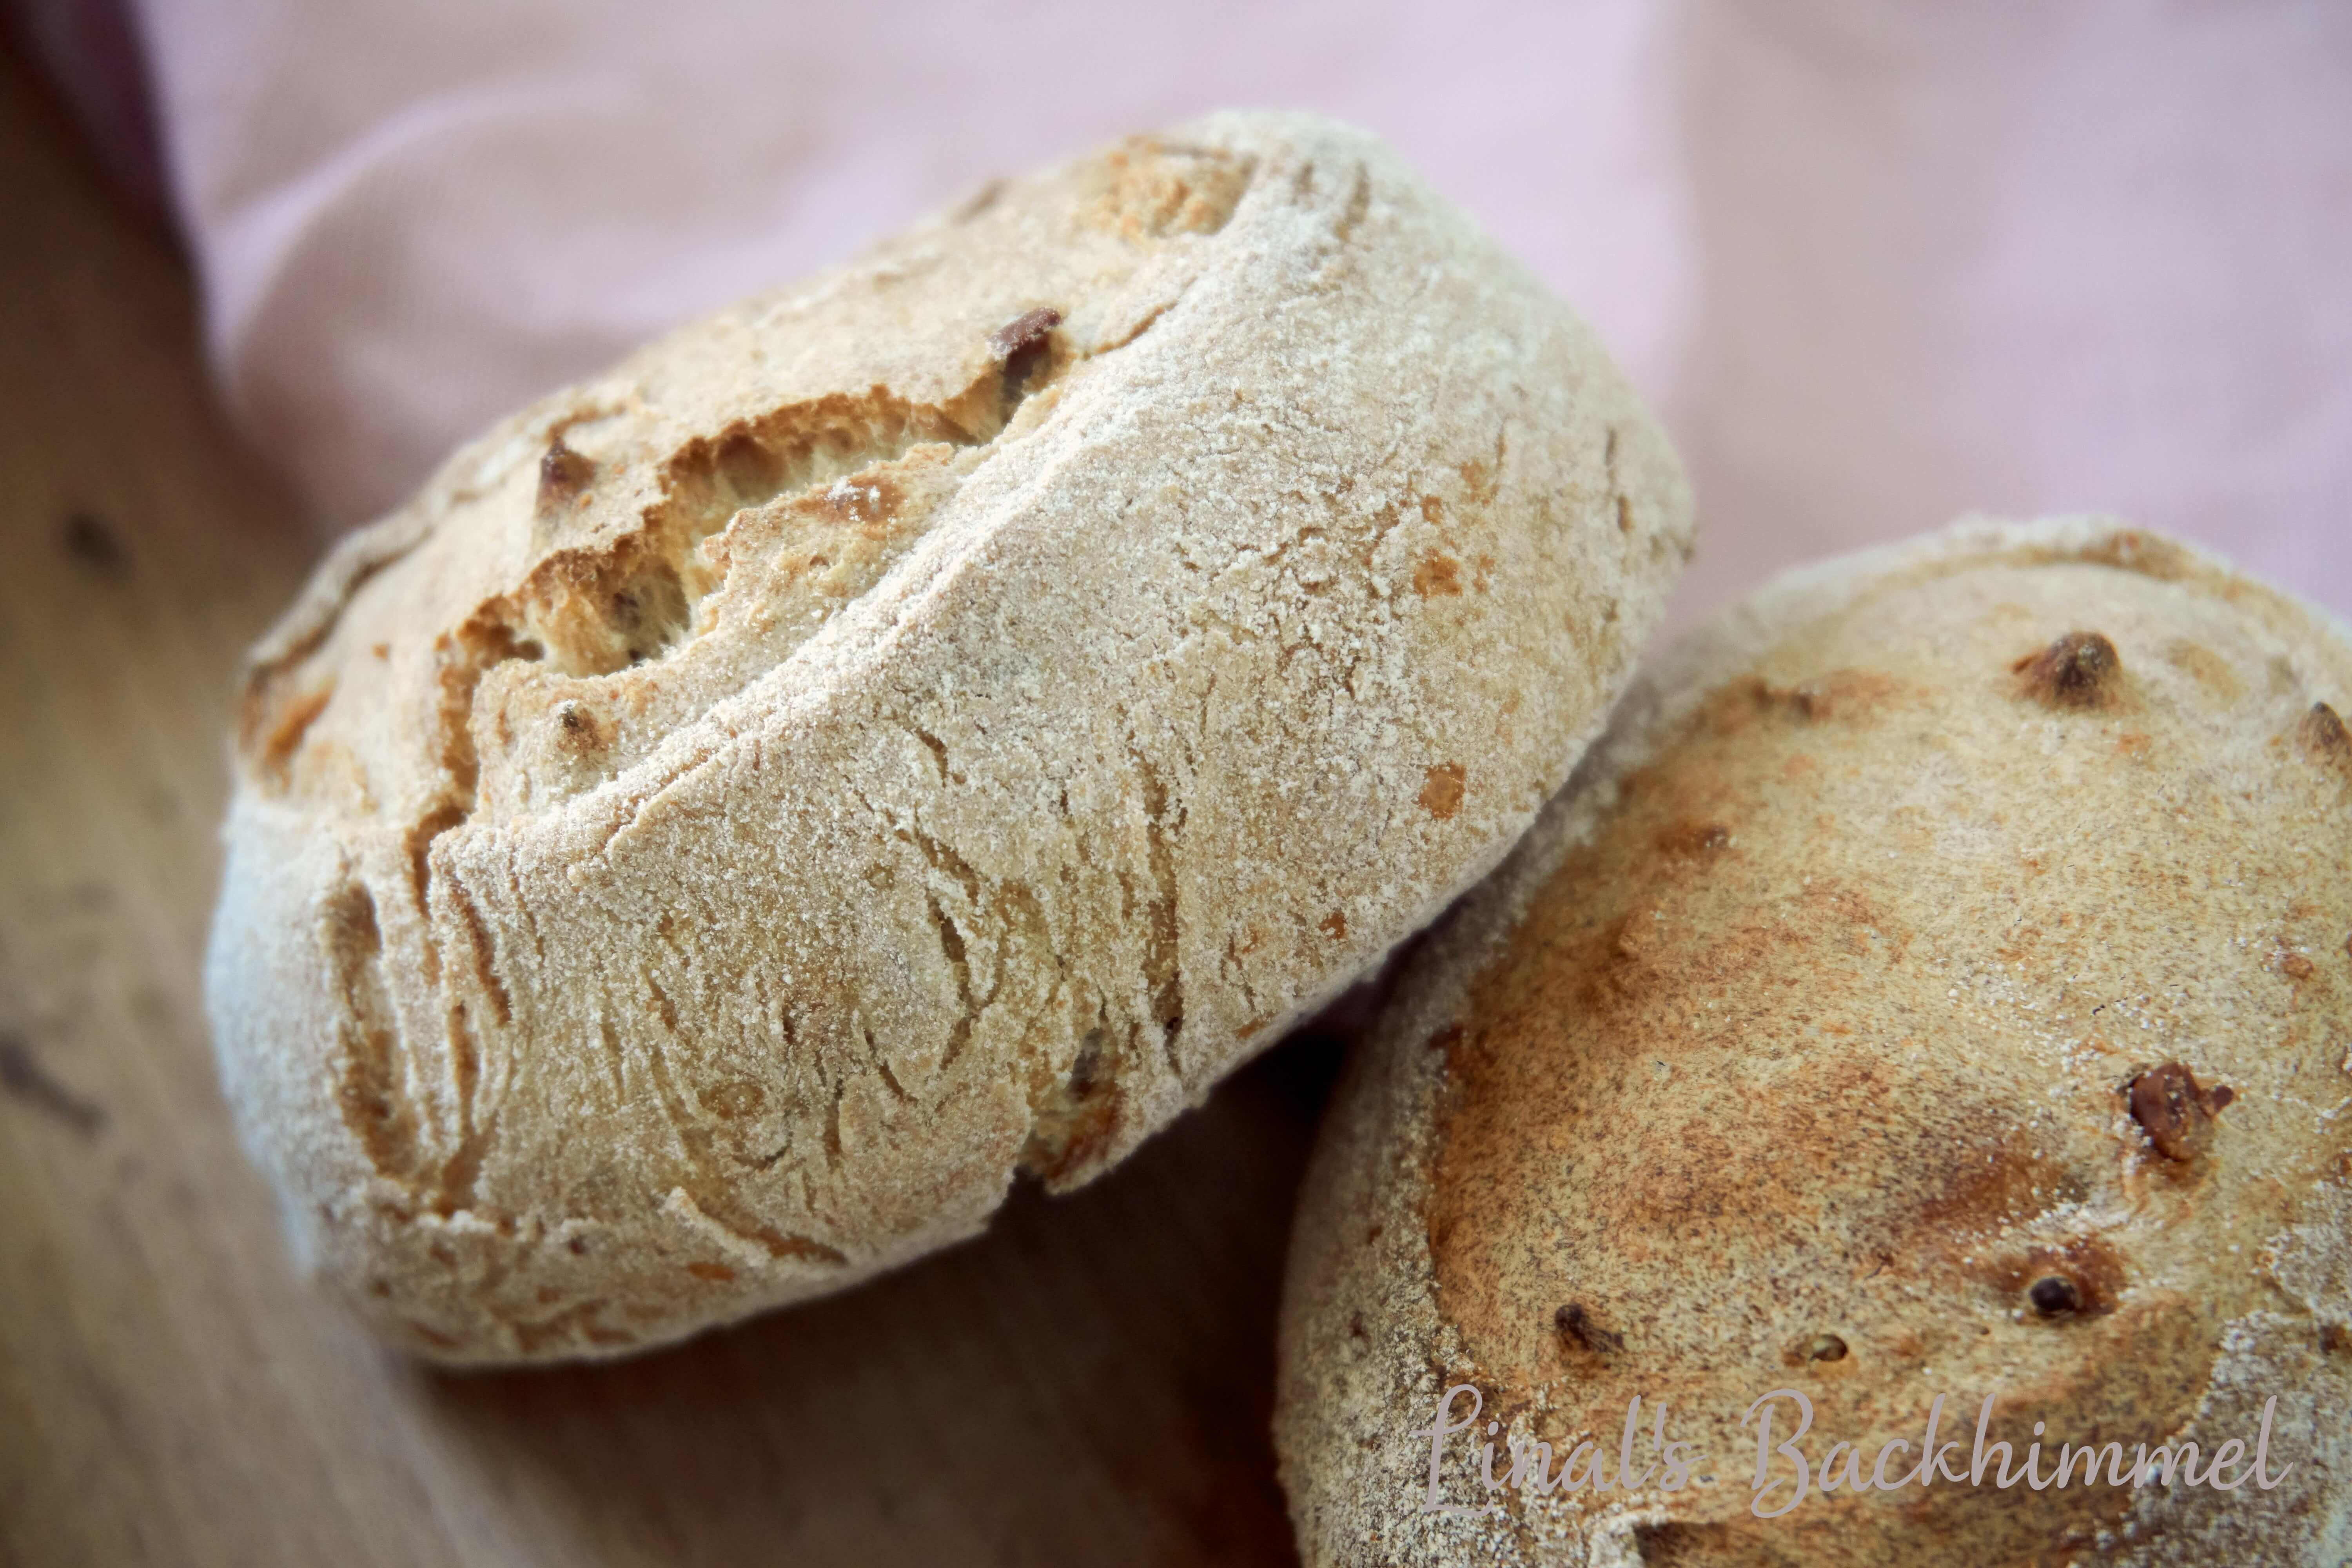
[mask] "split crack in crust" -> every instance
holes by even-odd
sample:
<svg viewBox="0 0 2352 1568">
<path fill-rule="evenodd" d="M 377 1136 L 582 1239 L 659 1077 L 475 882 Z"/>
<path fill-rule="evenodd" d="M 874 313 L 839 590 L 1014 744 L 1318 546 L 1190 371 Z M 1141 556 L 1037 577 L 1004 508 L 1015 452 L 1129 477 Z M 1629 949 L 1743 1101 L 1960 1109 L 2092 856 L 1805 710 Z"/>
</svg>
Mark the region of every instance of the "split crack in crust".
<svg viewBox="0 0 2352 1568">
<path fill-rule="evenodd" d="M 1368 138 L 1304 117 L 1233 115 L 1013 183 L 830 275 L 718 316 L 510 420 L 452 460 L 413 505 L 339 549 L 254 659 L 206 994 L 239 1131 L 277 1183 L 298 1250 L 392 1338 L 454 1361 L 611 1352 L 841 1286 L 977 1230 L 1024 1169 L 1063 1189 L 1097 1174 L 1490 868 L 1593 731 L 1689 546 L 1688 496 L 1664 442 L 1580 325 Z M 1451 592 L 1417 592 L 1415 574 L 1435 562 Z"/>
<path fill-rule="evenodd" d="M 662 465 L 662 503 L 646 510 L 643 528 L 607 547 L 551 552 L 513 595 L 479 605 L 449 640 L 442 671 L 439 749 L 449 787 L 408 835 L 413 873 L 423 903 L 431 885 L 459 915 L 474 972 L 502 1025 L 512 1013 L 481 915 L 454 871 L 431 871 L 432 844 L 472 816 L 478 767 L 472 730 L 475 691 L 489 670 L 509 660 L 541 661 L 571 677 L 595 677 L 667 656 L 695 635 L 698 606 L 724 585 L 728 563 L 700 548 L 771 505 L 841 509 L 897 485 L 905 458 L 975 448 L 982 458 L 1039 384 L 1042 337 L 1019 348 L 944 407 L 910 405 L 877 386 L 863 398 L 830 397 L 737 423 L 715 439 L 698 437 Z M 358 915 L 346 921 L 362 952 L 338 962 L 370 977 L 369 986 L 346 992 L 369 1023 L 351 1049 L 343 1098 L 348 1115 L 387 1178 L 414 1180 L 416 1150 L 382 1019 L 380 954 L 372 897 L 361 882 L 339 895 Z M 472 1177 L 496 1119 L 476 1122 L 478 1061 L 464 1003 L 448 1013 L 457 1119 L 457 1151 L 434 1173 L 428 1204 L 443 1216 L 472 1205 Z M 845 1261 L 838 1249 L 731 1215 L 734 1205 L 719 1188 L 682 1187 L 701 1217 L 776 1257 Z M 323 708 L 331 689 L 292 698 L 293 719 L 270 723 L 262 777 L 282 786 L 303 731 Z M 934 899 L 932 912 L 962 993 L 962 1014 L 943 1066 L 950 1066 L 986 998 L 974 998 L 957 929 Z M 541 511 L 546 510 L 549 468 L 567 477 L 557 506 L 575 502 L 587 462 L 563 444 L 559 426 L 541 469 Z M 706 1140 L 669 1088 L 663 1057 L 653 1055 L 655 1081 L 698 1168 L 707 1164 Z M 973 876 L 936 838 L 919 840 L 934 864 L 955 863 L 969 894 Z M 912 540 L 904 537 L 873 562 L 870 586 Z M 657 1014 L 673 1012 L 654 984 Z"/>
<path fill-rule="evenodd" d="M 1058 311 L 1042 307 L 1021 314 L 990 337 L 991 363 L 955 396 L 938 404 L 913 404 L 877 384 L 863 395 L 831 395 L 735 421 L 714 436 L 694 436 L 658 465 L 657 502 L 643 510 L 638 528 L 609 542 L 550 549 L 515 591 L 479 605 L 440 646 L 439 752 L 447 788 L 407 836 L 418 902 L 426 902 L 432 843 L 473 815 L 479 765 L 473 736 L 475 697 L 483 679 L 500 663 L 528 660 L 577 679 L 602 676 L 668 656 L 708 627 L 697 612 L 727 584 L 737 529 L 796 512 L 822 519 L 815 528 L 776 530 L 765 553 L 778 555 L 844 514 L 858 521 L 889 514 L 919 468 L 940 468 L 962 452 L 975 467 L 1009 431 L 1025 401 L 1057 382 L 1078 356 L 1055 351 Z M 369 1024 L 347 1051 L 346 1114 L 386 1177 L 413 1179 L 415 1151 L 381 1005 L 380 945 L 367 887 L 351 883 L 331 921 L 349 928 L 358 953 L 337 952 L 339 966 L 373 983 L 345 993 Z M 289 680 L 316 639 L 253 668 L 246 697 L 265 787 L 283 791 L 304 735 L 333 693 Z M 489 1130 L 472 1127 L 475 1075 L 462 1004 L 451 1013 L 460 1150 L 438 1170 L 431 1206 L 445 1216 L 471 1202 L 467 1173 Z M 542 535 L 594 485 L 597 465 L 565 443 L 573 415 L 548 426 L 534 507 L 534 533 Z M 505 1024 L 511 1012 L 480 916 L 453 874 L 442 883 L 463 921 L 476 973 Z M 987 998 L 973 996 L 961 933 L 935 898 L 930 905 L 943 951 L 958 976 L 962 1009 L 942 1068 L 951 1066 Z M 772 1255 L 843 1259 L 834 1247 L 740 1224 L 730 1229 L 757 1237 Z M 919 535 L 900 529 L 870 552 L 856 589 L 871 589 Z M 976 906 L 975 875 L 936 837 L 901 828 L 935 866 L 950 868 Z M 1231 211 L 1229 199 L 1211 199 L 1186 215 L 1192 232 L 1214 233 Z M 713 1217 L 730 1205 L 696 1195 L 698 1211 Z M 1164 305 L 1116 347 L 1126 347 L 1168 308 Z M 684 1131 L 688 1122 L 666 1088 L 663 1098 Z M 922 736 L 946 774 L 943 743 Z M 558 720 L 568 733 L 583 727 L 569 709 Z M 1050 1167 L 1061 1152 L 1044 1143 L 1035 1152 Z M 783 659 L 814 627 L 779 647 Z M 672 1014 L 655 986 L 658 1013 Z M 832 564 L 812 552 L 809 568 Z"/>
</svg>

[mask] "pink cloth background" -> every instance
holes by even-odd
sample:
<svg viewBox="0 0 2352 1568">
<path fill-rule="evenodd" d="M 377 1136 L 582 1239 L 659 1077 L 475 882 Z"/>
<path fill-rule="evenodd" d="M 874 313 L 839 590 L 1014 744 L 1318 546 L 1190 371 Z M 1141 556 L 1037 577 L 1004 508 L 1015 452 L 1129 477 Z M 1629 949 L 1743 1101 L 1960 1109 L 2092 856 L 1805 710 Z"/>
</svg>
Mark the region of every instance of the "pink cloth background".
<svg viewBox="0 0 2352 1568">
<path fill-rule="evenodd" d="M 356 521 L 394 503 L 454 443 L 518 403 L 698 312 L 830 261 L 989 176 L 1221 104 L 1309 105 L 1378 129 L 1592 320 L 1666 419 L 1692 467 L 1703 506 L 1703 552 L 1677 607 L 1684 620 L 1786 563 L 1937 525 L 1959 511 L 2107 510 L 2214 544 L 2257 571 L 2352 614 L 2352 7 L 2325 0 L 2187 6 L 2091 0 L 1980 5 L 1842 0 L 1408 5 L 1391 0 L 1132 7 L 1076 0 L 816 7 L 715 0 L 657 6 L 597 0 L 132 0 L 154 77 L 170 188 L 199 262 L 214 357 L 236 416 L 330 522 Z"/>
</svg>

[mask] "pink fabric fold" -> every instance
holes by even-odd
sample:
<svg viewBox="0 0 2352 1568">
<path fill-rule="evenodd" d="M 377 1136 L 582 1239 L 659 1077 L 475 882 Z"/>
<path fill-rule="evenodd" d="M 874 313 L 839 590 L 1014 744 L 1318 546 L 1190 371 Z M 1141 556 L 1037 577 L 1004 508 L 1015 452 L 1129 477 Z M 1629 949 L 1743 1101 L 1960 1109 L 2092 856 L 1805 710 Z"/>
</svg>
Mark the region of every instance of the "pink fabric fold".
<svg viewBox="0 0 2352 1568">
<path fill-rule="evenodd" d="M 1685 617 L 1797 560 L 1932 526 L 1960 511 L 2108 510 L 2207 542 L 2343 613 L 2352 613 L 2352 6 L 2268 0 L 2210 8 L 2050 1 L 1997 7 L 1804 0 L 1737 5 L 1606 0 L 1574 5 L 1340 4 L 1123 7 L 1047 0 L 987 10 L 924 0 L 887 7 L 781 7 L 729 0 L 647 7 L 604 0 L 138 0 L 157 85 L 173 187 L 202 270 L 212 352 L 236 417 L 330 524 L 359 521 L 394 504 L 454 444 L 502 412 L 683 319 L 821 265 L 998 174 L 1224 103 L 1314 106 L 1380 131 L 1592 320 L 1668 420 L 1699 484 L 1706 534 Z"/>
</svg>

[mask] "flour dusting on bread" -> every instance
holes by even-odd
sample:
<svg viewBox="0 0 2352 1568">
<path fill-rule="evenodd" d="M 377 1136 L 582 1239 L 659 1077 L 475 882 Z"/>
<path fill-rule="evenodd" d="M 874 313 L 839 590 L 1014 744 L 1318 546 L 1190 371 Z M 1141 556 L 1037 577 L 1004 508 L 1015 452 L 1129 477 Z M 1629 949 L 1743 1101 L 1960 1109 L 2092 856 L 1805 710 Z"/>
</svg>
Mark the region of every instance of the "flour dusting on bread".
<svg viewBox="0 0 2352 1568">
<path fill-rule="evenodd" d="M 1276 1424 L 1284 1477 L 1309 1563 L 2316 1563 L 2340 1561 L 2352 1528 L 2347 1173 L 2352 1168 L 2352 802 L 2307 739 L 2308 713 L 2352 694 L 2352 640 L 2339 625 L 2188 548 L 2102 520 L 1981 524 L 1796 573 L 1695 632 L 1639 678 L 1604 737 L 1502 870 L 1437 929 L 1333 1105 L 1294 1235 Z M 1981 1399 L 1994 1394 L 1995 1436 L 2054 1459 L 2063 1445 L 2253 1444 L 2270 1400 L 2269 1489 L 1965 1486 L 1811 1496 L 1783 1517 L 1756 1516 L 1754 1402 L 1785 1387 L 1811 1400 L 1816 1465 L 1842 1440 L 1868 1459 L 1897 1438 L 1916 1446 L 1935 1397 L 1966 1459 Z M 1486 1494 L 1469 1438 L 1446 1461 L 1444 1500 L 1494 1514 L 1426 1512 L 1433 1411 L 1454 1384 L 1478 1389 L 1502 1475 L 1516 1443 L 1615 1445 L 1631 1398 L 1705 1454 L 1711 1485 Z"/>
<path fill-rule="evenodd" d="M 845 1285 L 977 1230 L 1021 1171 L 1066 1187 L 1103 1171 L 1493 867 L 1594 734 L 1690 545 L 1689 497 L 1666 444 L 1581 323 L 1368 136 L 1306 115 L 1222 114 L 988 190 L 847 266 L 704 321 L 514 416 L 456 456 L 409 506 L 341 546 L 252 661 L 207 993 L 229 1096 L 312 1267 L 389 1336 L 428 1355 L 475 1361 L 613 1353 Z"/>
</svg>

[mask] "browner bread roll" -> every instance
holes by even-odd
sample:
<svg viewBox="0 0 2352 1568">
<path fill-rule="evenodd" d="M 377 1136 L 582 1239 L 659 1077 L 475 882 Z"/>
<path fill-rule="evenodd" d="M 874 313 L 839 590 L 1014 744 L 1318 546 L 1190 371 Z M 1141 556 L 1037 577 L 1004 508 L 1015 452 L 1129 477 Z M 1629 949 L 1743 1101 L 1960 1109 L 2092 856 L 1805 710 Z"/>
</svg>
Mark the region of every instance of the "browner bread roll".
<svg viewBox="0 0 2352 1568">
<path fill-rule="evenodd" d="M 519 415 L 456 456 L 411 504 L 341 547 L 251 658 L 207 991 L 228 1096 L 307 1261 L 398 1343 L 457 1362 L 591 1355 L 641 1346 L 853 1281 L 978 1230 L 1023 1170 L 1065 1188 L 1098 1173 L 1493 868 L 1595 732 L 1689 547 L 1688 497 L 1672 453 L 1584 326 L 1369 136 L 1303 115 L 1224 114 L 1010 183 L 829 274 L 709 319 Z"/>
<path fill-rule="evenodd" d="M 1791 575 L 1693 636 L 1635 684 L 1607 733 L 1507 864 L 1427 940 L 1384 1026 L 1350 1064 L 1310 1172 L 1287 1284 L 1276 1436 L 1305 1556 L 1311 1564 L 2337 1564 L 2346 1553 L 2352 1410 L 2352 645 L 2341 626 L 2189 549 L 2101 521 L 1979 524 Z"/>
</svg>

